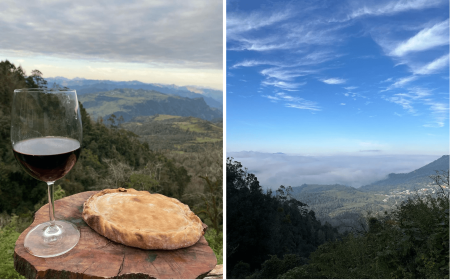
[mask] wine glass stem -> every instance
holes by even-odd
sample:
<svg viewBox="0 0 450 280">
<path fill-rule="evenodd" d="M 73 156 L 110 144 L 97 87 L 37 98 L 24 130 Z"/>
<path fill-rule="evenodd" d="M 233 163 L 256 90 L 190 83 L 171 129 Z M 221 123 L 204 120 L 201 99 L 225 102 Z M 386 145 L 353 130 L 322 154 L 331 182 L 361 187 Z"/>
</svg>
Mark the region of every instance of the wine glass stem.
<svg viewBox="0 0 450 280">
<path fill-rule="evenodd" d="M 48 186 L 48 192 L 49 210 L 49 214 L 51 226 L 53 226 L 55 225 L 55 221 L 54 202 L 54 182 L 47 182 Z"/>
</svg>

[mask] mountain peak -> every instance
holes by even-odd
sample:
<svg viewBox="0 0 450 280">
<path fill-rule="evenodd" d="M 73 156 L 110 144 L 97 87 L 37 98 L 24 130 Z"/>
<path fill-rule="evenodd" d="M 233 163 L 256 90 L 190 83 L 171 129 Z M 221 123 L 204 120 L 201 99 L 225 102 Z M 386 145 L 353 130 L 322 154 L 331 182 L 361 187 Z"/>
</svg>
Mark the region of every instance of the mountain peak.
<svg viewBox="0 0 450 280">
<path fill-rule="evenodd" d="M 367 191 L 389 191 L 398 188 L 406 189 L 407 188 L 412 189 L 425 185 L 432 183 L 430 176 L 435 175 L 437 171 L 449 170 L 449 155 L 443 155 L 443 156 L 428 164 L 415 170 L 408 173 L 392 173 L 388 174 L 387 178 L 362 187 L 359 189 Z"/>
</svg>

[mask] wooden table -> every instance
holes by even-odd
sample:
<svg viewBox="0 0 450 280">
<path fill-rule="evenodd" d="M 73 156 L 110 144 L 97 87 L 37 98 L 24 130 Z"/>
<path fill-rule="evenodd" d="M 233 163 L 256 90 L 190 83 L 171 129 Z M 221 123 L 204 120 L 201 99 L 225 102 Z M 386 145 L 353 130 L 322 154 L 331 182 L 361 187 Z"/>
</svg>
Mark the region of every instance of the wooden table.
<svg viewBox="0 0 450 280">
<path fill-rule="evenodd" d="M 15 269 L 27 278 L 202 278 L 215 268 L 217 261 L 214 253 L 203 236 L 196 244 L 190 247 L 176 250 L 144 250 L 123 245 L 109 240 L 91 229 L 82 219 L 83 204 L 85 200 L 99 191 L 90 191 L 77 194 L 55 201 L 55 207 L 56 219 L 72 222 L 79 228 L 81 235 L 79 243 L 69 252 L 61 256 L 50 258 L 38 258 L 28 253 L 23 246 L 25 236 L 33 227 L 48 220 L 48 203 L 36 212 L 33 224 L 20 235 L 15 245 L 14 262 Z"/>
</svg>

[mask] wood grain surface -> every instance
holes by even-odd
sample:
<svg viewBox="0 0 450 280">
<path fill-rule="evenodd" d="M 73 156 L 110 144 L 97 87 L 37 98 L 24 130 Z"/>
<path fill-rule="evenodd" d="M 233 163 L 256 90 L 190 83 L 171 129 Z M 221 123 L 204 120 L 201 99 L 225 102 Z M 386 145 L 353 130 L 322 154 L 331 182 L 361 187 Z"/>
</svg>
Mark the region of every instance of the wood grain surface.
<svg viewBox="0 0 450 280">
<path fill-rule="evenodd" d="M 28 253 L 23 246 L 25 236 L 34 226 L 49 220 L 48 211 L 48 204 L 44 205 L 41 209 L 36 212 L 33 224 L 20 235 L 15 246 L 14 261 L 15 269 L 27 278 L 154 278 L 204 278 L 216 265 L 217 261 L 215 255 L 203 236 L 198 243 L 190 247 L 176 250 L 145 250 L 126 246 L 109 240 L 91 229 L 82 219 L 83 204 L 85 200 L 99 191 L 90 191 L 73 195 L 56 201 L 55 206 L 56 219 L 68 221 L 76 225 L 80 231 L 81 235 L 79 243 L 69 252 L 60 256 L 51 258 L 38 258 Z"/>
</svg>

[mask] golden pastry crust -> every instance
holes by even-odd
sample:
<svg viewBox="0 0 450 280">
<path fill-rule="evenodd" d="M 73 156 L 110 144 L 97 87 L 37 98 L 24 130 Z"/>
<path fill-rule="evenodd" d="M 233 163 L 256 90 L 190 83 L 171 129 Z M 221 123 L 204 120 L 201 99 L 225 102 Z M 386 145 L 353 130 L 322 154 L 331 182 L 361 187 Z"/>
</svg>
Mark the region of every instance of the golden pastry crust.
<svg viewBox="0 0 450 280">
<path fill-rule="evenodd" d="M 114 241 L 128 246 L 137 247 L 143 249 L 159 249 L 170 250 L 188 247 L 195 244 L 203 234 L 203 228 L 201 220 L 190 210 L 188 206 L 173 198 L 170 198 L 160 194 L 151 194 L 145 191 L 137 191 L 133 189 L 120 189 L 106 189 L 92 196 L 85 201 L 82 216 L 86 223 L 92 228 L 100 234 Z"/>
</svg>

